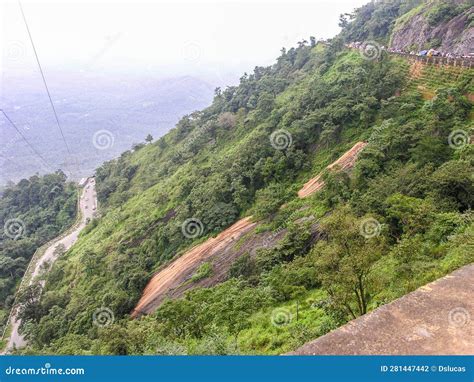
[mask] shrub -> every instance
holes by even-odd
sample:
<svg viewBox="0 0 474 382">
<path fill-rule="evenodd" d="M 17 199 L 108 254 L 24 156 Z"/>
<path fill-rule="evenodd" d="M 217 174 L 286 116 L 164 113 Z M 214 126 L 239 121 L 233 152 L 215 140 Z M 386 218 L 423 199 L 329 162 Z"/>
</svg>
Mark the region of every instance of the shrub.
<svg viewBox="0 0 474 382">
<path fill-rule="evenodd" d="M 196 282 L 208 277 L 211 275 L 213 270 L 212 265 L 210 262 L 203 262 L 198 268 L 191 278 L 191 282 Z"/>
</svg>

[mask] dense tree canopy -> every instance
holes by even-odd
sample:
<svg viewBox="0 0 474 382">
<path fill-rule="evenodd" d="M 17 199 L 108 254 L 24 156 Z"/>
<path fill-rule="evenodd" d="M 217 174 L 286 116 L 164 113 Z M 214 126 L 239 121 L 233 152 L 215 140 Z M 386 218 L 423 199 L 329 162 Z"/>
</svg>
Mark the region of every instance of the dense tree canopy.
<svg viewBox="0 0 474 382">
<path fill-rule="evenodd" d="M 7 310 L 12 302 L 16 287 L 26 268 L 31 257 L 37 248 L 56 236 L 71 224 L 76 215 L 77 190 L 72 183 L 67 183 L 65 175 L 61 172 L 43 176 L 34 176 L 28 179 L 24 179 L 15 185 L 11 185 L 4 190 L 0 199 L 0 308 L 4 315 L 1 320 L 6 319 Z"/>
</svg>

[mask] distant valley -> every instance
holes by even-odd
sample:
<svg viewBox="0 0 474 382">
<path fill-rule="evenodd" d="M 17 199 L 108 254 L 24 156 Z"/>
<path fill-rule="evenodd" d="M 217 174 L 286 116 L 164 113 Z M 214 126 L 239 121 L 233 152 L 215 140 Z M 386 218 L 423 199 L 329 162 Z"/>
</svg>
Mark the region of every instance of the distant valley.
<svg viewBox="0 0 474 382">
<path fill-rule="evenodd" d="M 135 144 L 143 142 L 149 133 L 156 139 L 166 133 L 183 115 L 202 108 L 211 102 L 215 87 L 209 81 L 189 76 L 160 79 L 151 76 L 141 75 L 106 78 L 86 73 L 56 75 L 48 79 L 50 89 L 52 96 L 70 153 L 62 139 L 39 74 L 35 80 L 19 78 L 2 79 L 0 100 L 3 108 L 25 137 L 46 160 L 50 166 L 49 169 L 32 151 L 28 145 L 3 116 L 0 122 L 0 185 L 39 173 L 41 174 L 61 168 L 70 178 L 75 179 L 92 174 L 95 168 L 103 162 L 112 159 Z"/>
</svg>

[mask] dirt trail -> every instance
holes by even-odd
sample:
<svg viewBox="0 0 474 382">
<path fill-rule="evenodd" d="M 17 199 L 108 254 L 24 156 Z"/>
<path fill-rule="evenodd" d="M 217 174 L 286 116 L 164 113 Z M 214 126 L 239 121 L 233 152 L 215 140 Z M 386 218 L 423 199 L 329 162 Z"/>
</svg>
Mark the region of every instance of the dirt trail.
<svg viewBox="0 0 474 382">
<path fill-rule="evenodd" d="M 203 262 L 210 258 L 219 251 L 227 247 L 235 242 L 247 232 L 255 227 L 257 223 L 252 223 L 249 217 L 240 220 L 216 236 L 193 248 L 184 254 L 153 276 L 153 277 L 144 290 L 142 297 L 136 306 L 132 313 L 132 318 L 144 313 L 149 313 L 155 309 L 166 297 L 166 295 L 173 287 L 177 287 L 182 283 L 186 281 L 187 270 L 199 263 Z"/>
<path fill-rule="evenodd" d="M 28 285 L 31 285 L 40 274 L 46 265 L 54 262 L 57 258 L 55 251 L 58 245 L 63 245 L 67 251 L 76 241 L 79 234 L 86 225 L 87 223 L 87 219 L 91 219 L 94 215 L 97 208 L 97 199 L 95 189 L 95 179 L 88 179 L 83 189 L 79 202 L 79 207 L 81 215 L 81 220 L 74 230 L 69 233 L 65 236 L 61 236 L 56 240 L 51 243 L 40 258 L 36 263 L 31 275 Z M 6 349 L 8 351 L 25 346 L 26 342 L 22 335 L 19 332 L 19 327 L 21 323 L 15 312 L 11 317 L 12 330 Z M 44 287 L 44 280 L 40 281 L 40 285 Z"/>
<path fill-rule="evenodd" d="M 290 354 L 299 355 L 470 355 L 474 354 L 474 282 L 474 264 L 470 264 L 446 276 L 350 322 L 343 326 L 319 338 L 304 345 Z"/>
<path fill-rule="evenodd" d="M 190 278 L 199 265 L 206 261 L 219 258 L 228 264 L 238 255 L 231 250 L 236 241 L 259 224 L 250 222 L 250 216 L 240 220 L 217 236 L 201 244 L 194 247 L 156 273 L 145 287 L 141 298 L 131 314 L 133 318 L 153 312 L 163 301 L 166 297 L 173 298 L 179 296 L 192 286 L 185 284 Z M 367 143 L 360 141 L 336 161 L 326 168 L 346 171 L 353 167 L 358 155 Z M 321 189 L 324 185 L 320 175 L 306 183 L 298 193 L 299 198 L 306 197 Z M 220 280 L 223 274 L 218 274 L 212 281 Z M 200 286 L 210 286 L 202 282 Z M 220 267 L 227 269 L 229 264 L 226 267 Z"/>
<path fill-rule="evenodd" d="M 367 144 L 366 142 L 358 142 L 348 151 L 344 154 L 337 160 L 325 168 L 328 170 L 335 168 L 337 168 L 342 171 L 346 171 L 352 168 L 354 165 L 360 152 L 364 149 Z M 324 186 L 324 181 L 321 179 L 323 174 L 324 173 L 320 173 L 319 175 L 312 179 L 308 181 L 298 193 L 299 198 L 304 198 L 309 196 L 318 191 Z"/>
</svg>

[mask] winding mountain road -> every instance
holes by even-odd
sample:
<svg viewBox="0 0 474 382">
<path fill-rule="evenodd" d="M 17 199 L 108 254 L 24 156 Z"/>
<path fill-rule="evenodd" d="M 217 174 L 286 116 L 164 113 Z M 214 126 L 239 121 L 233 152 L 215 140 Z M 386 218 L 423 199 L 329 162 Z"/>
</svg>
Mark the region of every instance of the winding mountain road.
<svg viewBox="0 0 474 382">
<path fill-rule="evenodd" d="M 97 208 L 97 198 L 95 190 L 95 179 L 89 178 L 84 185 L 79 202 L 79 207 L 81 215 L 80 221 L 76 225 L 74 229 L 65 236 L 61 235 L 49 245 L 35 265 L 28 285 L 32 284 L 47 264 L 52 263 L 58 258 L 55 250 L 59 245 L 63 245 L 66 251 L 76 242 L 80 232 L 85 228 L 87 221 L 93 217 Z M 6 348 L 6 352 L 25 346 L 26 342 L 24 338 L 19 332 L 19 327 L 21 323 L 15 311 L 11 319 L 12 331 Z M 44 279 L 39 283 L 43 288 L 44 284 Z"/>
</svg>

